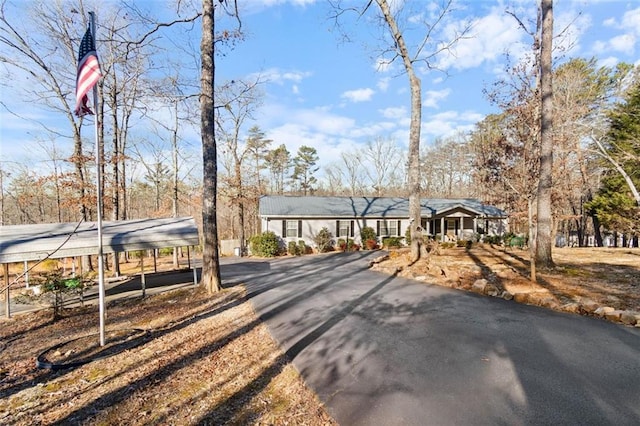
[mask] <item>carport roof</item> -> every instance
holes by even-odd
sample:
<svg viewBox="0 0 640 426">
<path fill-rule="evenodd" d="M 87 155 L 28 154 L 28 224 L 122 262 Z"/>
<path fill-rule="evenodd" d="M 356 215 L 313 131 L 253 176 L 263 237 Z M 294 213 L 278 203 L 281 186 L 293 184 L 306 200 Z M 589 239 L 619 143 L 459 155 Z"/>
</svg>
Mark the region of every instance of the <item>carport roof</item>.
<svg viewBox="0 0 640 426">
<path fill-rule="evenodd" d="M 98 241 L 97 222 L 84 222 L 79 225 L 75 223 L 59 223 L 0 226 L 0 264 L 44 259 L 48 256 L 52 258 L 59 258 L 98 254 Z M 104 222 L 102 227 L 103 253 L 107 253 L 199 245 L 198 229 L 192 216 L 178 218 L 144 219 Z"/>
</svg>

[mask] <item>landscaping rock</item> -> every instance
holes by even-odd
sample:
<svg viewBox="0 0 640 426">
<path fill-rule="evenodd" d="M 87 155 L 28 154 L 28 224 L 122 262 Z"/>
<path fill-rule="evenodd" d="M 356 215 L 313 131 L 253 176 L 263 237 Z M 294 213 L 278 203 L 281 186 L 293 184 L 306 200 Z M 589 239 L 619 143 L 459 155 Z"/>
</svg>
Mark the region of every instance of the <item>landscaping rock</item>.
<svg viewBox="0 0 640 426">
<path fill-rule="evenodd" d="M 633 312 L 627 311 L 623 311 L 620 316 L 620 320 L 623 324 L 630 325 L 636 325 L 638 322 L 638 318 L 637 318 L 639 315 Z"/>
<path fill-rule="evenodd" d="M 486 279 L 479 279 L 474 282 L 472 286 L 471 290 L 477 293 L 484 294 L 486 288 L 488 283 Z"/>
<path fill-rule="evenodd" d="M 581 302 L 581 308 L 585 313 L 592 314 L 601 306 L 599 304 L 591 300 L 587 299 L 586 299 Z"/>
<path fill-rule="evenodd" d="M 616 310 L 612 307 L 604 306 L 605 307 L 600 307 L 598 308 L 593 312 L 595 315 L 603 317 L 608 313 L 614 312 Z"/>
<path fill-rule="evenodd" d="M 501 295 L 501 297 L 505 300 L 512 300 L 513 298 L 513 294 L 512 294 L 508 291 L 503 291 Z"/>
<path fill-rule="evenodd" d="M 620 321 L 621 316 L 623 312 L 624 311 L 618 310 L 614 310 L 612 311 L 606 312 L 605 311 L 604 316 L 607 320 L 614 321 Z"/>
<path fill-rule="evenodd" d="M 581 309 L 581 305 L 578 303 L 572 302 L 562 305 L 562 307 L 561 307 L 563 311 L 573 313 L 580 313 Z"/>
<path fill-rule="evenodd" d="M 487 295 L 494 297 L 498 296 L 500 294 L 499 290 L 495 285 L 491 284 L 487 284 L 484 288 L 484 293 Z"/>
</svg>

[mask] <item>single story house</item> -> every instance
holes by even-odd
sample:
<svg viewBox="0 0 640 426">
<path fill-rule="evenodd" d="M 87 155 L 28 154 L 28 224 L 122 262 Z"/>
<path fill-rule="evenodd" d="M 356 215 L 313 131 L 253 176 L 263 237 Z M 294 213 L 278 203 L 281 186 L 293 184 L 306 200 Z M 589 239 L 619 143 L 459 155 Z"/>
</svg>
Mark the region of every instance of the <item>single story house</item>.
<svg viewBox="0 0 640 426">
<path fill-rule="evenodd" d="M 408 198 L 386 197 L 333 197 L 311 196 L 283 196 L 265 195 L 260 198 L 259 211 L 262 232 L 272 231 L 286 242 L 304 240 L 307 245 L 313 246 L 313 237 L 324 227 L 328 228 L 335 238 L 349 238 L 361 245 L 360 230 L 366 226 L 371 227 L 376 231 L 379 241 L 385 237 L 393 236 L 404 237 L 407 228 L 410 224 Z M 475 199 L 421 199 L 421 225 L 424 235 L 428 235 L 441 241 L 465 240 L 472 239 L 476 235 L 503 235 L 507 229 L 507 214 L 499 208 L 485 204 Z"/>
</svg>

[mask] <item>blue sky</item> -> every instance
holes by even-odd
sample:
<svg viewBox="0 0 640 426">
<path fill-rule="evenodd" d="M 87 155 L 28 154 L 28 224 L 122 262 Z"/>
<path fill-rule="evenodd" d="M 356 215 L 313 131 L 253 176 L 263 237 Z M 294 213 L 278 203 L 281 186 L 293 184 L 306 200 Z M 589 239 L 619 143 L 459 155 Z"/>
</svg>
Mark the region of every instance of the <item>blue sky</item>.
<svg viewBox="0 0 640 426">
<path fill-rule="evenodd" d="M 329 17 L 330 11 L 325 0 L 250 0 L 242 13 L 246 39 L 216 62 L 218 83 L 228 79 L 252 78 L 259 74 L 265 82 L 263 104 L 248 127 L 258 125 L 274 143 L 274 147 L 284 142 L 293 155 L 301 145 L 313 146 L 318 150 L 321 166 L 336 161 L 341 153 L 379 137 L 395 140 L 402 147 L 407 146 L 410 109 L 407 78 L 399 61 L 382 68 L 377 66 L 381 28 L 366 19 L 344 21 L 344 29 L 352 39 L 352 43 L 344 43 Z M 534 1 L 481 1 L 458 1 L 457 11 L 444 22 L 437 37 L 443 40 L 464 22 L 472 22 L 472 29 L 467 38 L 456 45 L 452 54 L 444 54 L 434 59 L 433 63 L 448 73 L 419 69 L 423 92 L 422 144 L 429 145 L 436 139 L 471 130 L 485 115 L 497 111 L 483 96 L 483 90 L 504 73 L 504 52 L 518 57 L 529 49 L 532 40 L 505 11 L 516 11 L 525 22 L 535 16 L 536 8 Z M 640 48 L 640 1 L 594 0 L 554 0 L 555 30 L 567 29 L 565 38 L 555 44 L 569 47 L 563 57 L 597 57 L 601 65 L 614 65 L 620 61 L 638 63 Z M 0 105 L 0 161 L 28 163 L 35 168 L 47 155 L 32 142 L 39 131 L 33 123 L 12 116 Z M 2 85 L 2 102 L 14 111 L 56 122 L 56 117 L 34 105 L 27 105 L 19 101 L 19 87 Z M 405 15 L 415 24 L 419 15 L 428 14 L 433 1 L 406 1 L 412 12 Z M 183 134 L 196 158 L 199 154 L 199 142 L 195 129 Z M 63 151 L 72 148 L 62 141 L 59 148 Z M 159 7 L 165 3 L 139 1 Z M 347 1 L 351 4 L 364 2 Z"/>
</svg>

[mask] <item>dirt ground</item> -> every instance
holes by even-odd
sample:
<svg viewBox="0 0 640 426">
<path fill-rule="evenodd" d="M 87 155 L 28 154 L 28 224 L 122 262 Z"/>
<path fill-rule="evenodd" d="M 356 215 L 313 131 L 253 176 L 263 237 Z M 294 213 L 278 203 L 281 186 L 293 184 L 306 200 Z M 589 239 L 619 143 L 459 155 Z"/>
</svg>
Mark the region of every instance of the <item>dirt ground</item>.
<svg viewBox="0 0 640 426">
<path fill-rule="evenodd" d="M 513 298 L 520 302 L 539 305 L 558 310 L 593 315 L 597 307 L 610 307 L 617 311 L 606 319 L 616 320 L 619 310 L 640 313 L 640 249 L 616 248 L 554 248 L 553 259 L 557 267 L 550 270 L 537 270 L 537 283 L 530 280 L 530 259 L 528 250 L 513 248 L 508 249 L 480 244 L 468 249 L 461 247 L 439 249 L 430 255 L 427 260 L 421 260 L 410 266 L 408 248 L 391 252 L 388 259 L 374 265 L 374 269 L 390 273 L 400 270 L 399 275 L 430 283 L 493 295 L 498 297 Z M 482 279 L 486 280 L 486 287 L 482 283 L 473 285 Z"/>
</svg>

